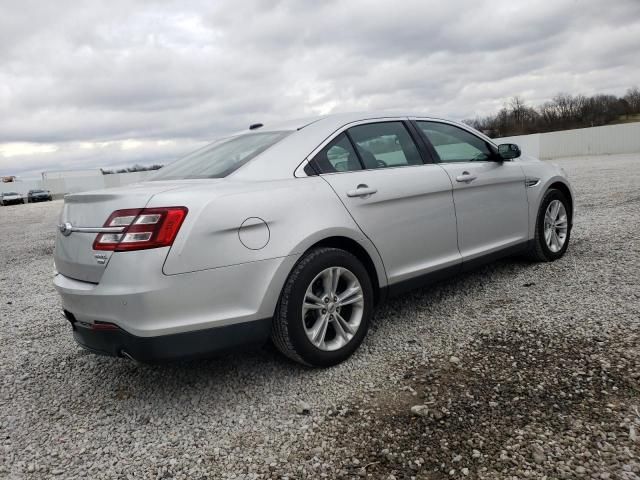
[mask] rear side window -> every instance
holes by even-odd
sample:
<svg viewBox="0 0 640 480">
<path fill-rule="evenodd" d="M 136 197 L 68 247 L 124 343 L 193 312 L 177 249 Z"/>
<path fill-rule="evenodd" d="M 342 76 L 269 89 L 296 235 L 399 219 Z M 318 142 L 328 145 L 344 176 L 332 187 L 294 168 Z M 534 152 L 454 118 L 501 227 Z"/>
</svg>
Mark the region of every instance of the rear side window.
<svg viewBox="0 0 640 480">
<path fill-rule="evenodd" d="M 341 133 L 321 150 L 310 162 L 311 166 L 316 173 L 331 173 L 358 170 L 362 169 L 361 165 L 351 143 L 345 134 Z"/>
<path fill-rule="evenodd" d="M 481 161 L 491 160 L 494 156 L 494 154 L 489 146 L 485 141 L 461 128 L 448 124 L 436 122 L 418 121 L 417 124 L 420 129 L 426 136 L 433 146 L 437 153 L 441 162 L 458 162 Z"/>
<path fill-rule="evenodd" d="M 415 144 L 406 128 L 402 122 L 380 122 L 355 126 L 348 130 L 349 134 L 366 169 L 372 169 L 423 164 L 421 157 Z"/>
<path fill-rule="evenodd" d="M 151 180 L 219 178 L 225 177 L 290 134 L 292 132 L 267 132 L 246 134 L 222 139 L 198 150 L 161 169 Z"/>
</svg>

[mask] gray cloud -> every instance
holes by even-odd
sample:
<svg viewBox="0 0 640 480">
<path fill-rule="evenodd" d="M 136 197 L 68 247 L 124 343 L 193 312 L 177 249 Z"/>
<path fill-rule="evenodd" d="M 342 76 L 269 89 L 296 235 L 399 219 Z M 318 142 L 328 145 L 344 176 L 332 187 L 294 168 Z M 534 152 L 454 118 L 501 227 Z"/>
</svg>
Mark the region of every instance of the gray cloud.
<svg viewBox="0 0 640 480">
<path fill-rule="evenodd" d="M 166 161 L 222 133 L 243 128 L 254 121 L 268 122 L 326 112 L 371 109 L 407 109 L 459 118 L 492 113 L 514 94 L 537 104 L 560 91 L 590 94 L 598 92 L 620 94 L 639 79 L 640 1 L 565 0 L 516 2 L 512 0 L 411 1 L 395 2 L 352 1 L 348 2 L 252 1 L 236 2 L 174 1 L 136 2 L 121 0 L 86 2 L 5 0 L 0 9 L 0 174 Z"/>
</svg>

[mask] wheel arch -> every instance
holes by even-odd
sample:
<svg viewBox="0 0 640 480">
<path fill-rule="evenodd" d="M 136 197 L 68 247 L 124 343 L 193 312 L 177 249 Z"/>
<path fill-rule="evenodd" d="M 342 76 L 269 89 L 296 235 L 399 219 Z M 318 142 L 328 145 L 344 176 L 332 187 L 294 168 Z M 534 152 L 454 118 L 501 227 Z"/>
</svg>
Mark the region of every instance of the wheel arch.
<svg viewBox="0 0 640 480">
<path fill-rule="evenodd" d="M 553 181 L 547 188 L 547 190 L 552 189 L 556 189 L 562 192 L 566 196 L 569 203 L 569 209 L 571 213 L 571 223 L 573 223 L 574 213 L 574 203 L 573 194 L 569 186 L 565 183 L 561 181 Z"/>
<path fill-rule="evenodd" d="M 382 300 L 382 286 L 380 281 L 381 273 L 373 260 L 365 247 L 355 240 L 349 237 L 337 235 L 324 238 L 316 242 L 307 249 L 305 253 L 315 248 L 326 247 L 342 249 L 354 255 L 364 266 L 368 273 L 371 280 L 374 292 L 374 303 L 377 304 Z M 381 277 L 386 278 L 383 271 Z"/>
</svg>

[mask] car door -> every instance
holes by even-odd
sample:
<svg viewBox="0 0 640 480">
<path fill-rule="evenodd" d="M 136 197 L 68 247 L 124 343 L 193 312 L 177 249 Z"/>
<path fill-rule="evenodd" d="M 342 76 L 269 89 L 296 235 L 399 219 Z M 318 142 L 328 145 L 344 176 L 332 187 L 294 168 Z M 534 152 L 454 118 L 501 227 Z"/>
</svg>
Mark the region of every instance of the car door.
<svg viewBox="0 0 640 480">
<path fill-rule="evenodd" d="M 518 162 L 502 160 L 498 158 L 496 149 L 485 140 L 466 129 L 446 122 L 417 120 L 416 125 L 429 142 L 440 166 L 448 173 L 452 183 L 458 230 L 458 241 L 464 264 L 486 254 L 522 244 L 528 240 L 528 203 L 526 193 L 524 172 Z"/>
<path fill-rule="evenodd" d="M 458 250 L 455 214 L 452 196 L 452 185 L 446 173 L 437 165 L 424 161 L 404 121 L 399 120 L 362 123 L 351 127 L 336 136 L 313 157 L 309 165 L 326 180 L 337 194 L 361 229 L 377 248 L 383 260 L 390 284 L 401 282 L 448 267 L 454 268 L 461 266 L 461 257 Z"/>
</svg>

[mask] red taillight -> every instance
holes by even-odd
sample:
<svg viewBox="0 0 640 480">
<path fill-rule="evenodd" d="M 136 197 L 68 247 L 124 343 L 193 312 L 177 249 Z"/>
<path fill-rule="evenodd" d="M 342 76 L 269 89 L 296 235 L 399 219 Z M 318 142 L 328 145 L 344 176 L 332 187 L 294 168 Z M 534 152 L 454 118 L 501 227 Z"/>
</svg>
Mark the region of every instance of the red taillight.
<svg viewBox="0 0 640 480">
<path fill-rule="evenodd" d="M 105 223 L 103 227 L 122 227 L 122 231 L 118 232 L 98 234 L 93 244 L 93 250 L 128 251 L 171 246 L 188 212 L 187 207 L 166 207 L 164 208 L 152 208 L 119 210 L 112 213 Z"/>
<path fill-rule="evenodd" d="M 97 331 L 116 331 L 121 329 L 116 325 L 112 323 L 107 322 L 103 322 L 95 321 L 91 326 L 92 330 Z"/>
</svg>

